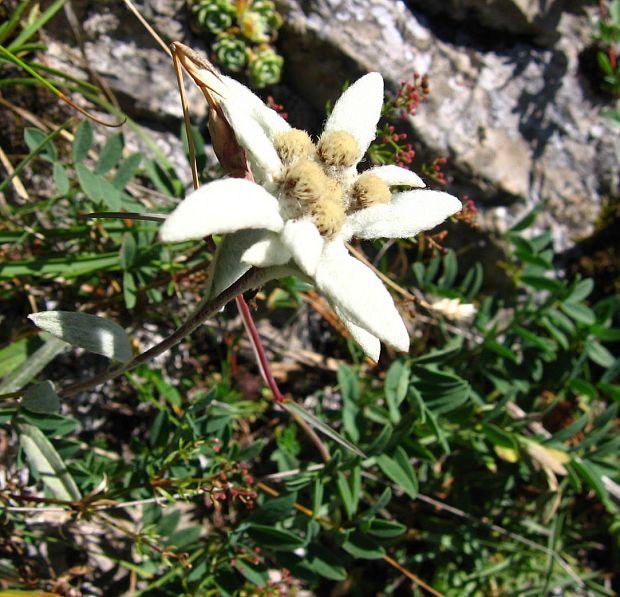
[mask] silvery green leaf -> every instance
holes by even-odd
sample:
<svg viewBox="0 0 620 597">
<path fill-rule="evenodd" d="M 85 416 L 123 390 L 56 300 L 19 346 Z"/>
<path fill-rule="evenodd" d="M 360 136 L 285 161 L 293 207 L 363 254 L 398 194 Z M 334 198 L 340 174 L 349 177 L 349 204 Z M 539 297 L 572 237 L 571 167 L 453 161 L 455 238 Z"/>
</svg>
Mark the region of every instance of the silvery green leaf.
<svg viewBox="0 0 620 597">
<path fill-rule="evenodd" d="M 64 462 L 47 437 L 35 426 L 23 423 L 18 425 L 20 433 L 20 443 L 30 466 L 37 474 L 44 484 L 56 499 L 72 501 L 81 499 L 81 494 L 72 476 L 68 471 Z"/>
<path fill-rule="evenodd" d="M 75 312 L 55 311 L 49 311 L 29 315 L 30 320 L 40 328 L 74 346 L 78 346 L 90 351 L 118 361 L 126 362 L 130 360 L 132 356 L 130 341 L 125 331 L 116 322 L 93 315 Z"/>
<path fill-rule="evenodd" d="M 27 389 L 21 402 L 21 406 L 32 412 L 43 414 L 56 414 L 60 409 L 60 400 L 51 381 L 48 380 L 34 385 Z"/>
</svg>

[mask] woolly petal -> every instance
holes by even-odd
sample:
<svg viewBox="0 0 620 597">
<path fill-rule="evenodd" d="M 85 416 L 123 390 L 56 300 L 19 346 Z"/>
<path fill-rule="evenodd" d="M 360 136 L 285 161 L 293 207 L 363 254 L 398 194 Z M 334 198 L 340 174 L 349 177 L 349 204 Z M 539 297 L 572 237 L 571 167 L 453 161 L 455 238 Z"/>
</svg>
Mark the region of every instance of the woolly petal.
<svg viewBox="0 0 620 597">
<path fill-rule="evenodd" d="M 273 139 L 275 135 L 290 130 L 291 126 L 274 110 L 266 106 L 263 101 L 246 87 L 234 79 L 228 77 L 224 77 L 228 86 L 235 95 L 235 99 L 242 109 L 251 114 L 260 124 L 269 138 Z"/>
<path fill-rule="evenodd" d="M 348 319 L 348 318 L 340 308 L 334 305 L 334 310 L 354 340 L 359 344 L 362 349 L 373 361 L 377 362 L 379 359 L 381 346 L 379 339 L 374 336 L 364 329 L 358 326 Z"/>
<path fill-rule="evenodd" d="M 279 174 L 282 168 L 282 163 L 270 139 L 258 121 L 241 106 L 234 102 L 222 105 L 224 113 L 232 128 L 238 141 L 249 153 L 252 163 L 259 168 L 263 177 L 269 179 Z"/>
<path fill-rule="evenodd" d="M 261 125 L 270 138 L 279 133 L 291 129 L 290 125 L 276 112 L 272 109 L 267 107 L 262 100 L 247 87 L 231 77 L 221 75 L 207 69 L 199 69 L 200 78 L 215 98 L 219 100 L 223 108 L 234 104 L 236 108 L 253 116 Z"/>
<path fill-rule="evenodd" d="M 401 351 L 407 351 L 409 346 L 409 338 L 407 330 L 389 293 L 375 274 L 358 260 L 350 256 L 342 243 L 337 241 L 326 244 L 315 275 L 317 286 L 338 309 L 344 314 L 346 319 Z"/>
<path fill-rule="evenodd" d="M 361 77 L 343 93 L 336 103 L 324 127 L 324 133 L 334 131 L 348 131 L 357 141 L 360 149 L 359 158 L 365 153 L 376 134 L 376 127 L 380 117 L 383 100 L 383 79 L 379 73 L 374 72 Z"/>
<path fill-rule="evenodd" d="M 393 165 L 386 165 L 373 168 L 367 171 L 368 173 L 376 176 L 390 186 L 394 186 L 398 185 L 409 186 L 416 188 L 424 188 L 426 185 L 418 175 L 408 169 Z"/>
<path fill-rule="evenodd" d="M 264 178 L 269 178 L 279 173 L 282 165 L 271 141 L 277 133 L 290 129 L 290 125 L 273 110 L 264 105 L 261 99 L 236 80 L 205 69 L 200 69 L 200 79 L 219 103 L 226 118 L 234 131 L 238 141 L 250 154 L 251 161 L 259 168 Z"/>
<path fill-rule="evenodd" d="M 462 208 L 461 202 L 455 197 L 446 193 L 428 190 L 416 190 L 393 195 L 391 202 L 387 204 L 374 205 L 354 213 L 348 217 L 342 237 L 353 236 L 365 239 L 382 238 L 406 238 L 414 236 L 421 231 L 431 229 Z"/>
<path fill-rule="evenodd" d="M 251 265 L 241 262 L 241 257 L 248 248 L 263 239 L 265 235 L 270 233 L 261 229 L 249 229 L 226 235 L 218 246 L 215 257 L 210 267 L 209 286 L 207 296 L 216 296 L 235 282 L 250 269 Z"/>
<path fill-rule="evenodd" d="M 309 276 L 313 277 L 315 273 L 325 242 L 315 225 L 309 220 L 304 219 L 302 220 L 292 220 L 285 223 L 281 236 L 281 240 L 293 256 L 300 269 Z"/>
<path fill-rule="evenodd" d="M 220 180 L 206 184 L 185 198 L 166 220 L 159 231 L 159 238 L 165 242 L 176 242 L 194 239 L 199 239 L 211 234 L 223 234 L 249 228 L 265 228 L 276 232 L 282 229 L 283 221 L 279 213 L 277 200 L 262 187 L 248 180 L 231 178 Z"/>
<path fill-rule="evenodd" d="M 260 240 L 252 245 L 241 255 L 241 262 L 258 267 L 267 267 L 277 265 L 282 265 L 288 262 L 292 256 L 289 250 L 281 241 L 279 235 L 272 233 L 266 233 Z"/>
</svg>

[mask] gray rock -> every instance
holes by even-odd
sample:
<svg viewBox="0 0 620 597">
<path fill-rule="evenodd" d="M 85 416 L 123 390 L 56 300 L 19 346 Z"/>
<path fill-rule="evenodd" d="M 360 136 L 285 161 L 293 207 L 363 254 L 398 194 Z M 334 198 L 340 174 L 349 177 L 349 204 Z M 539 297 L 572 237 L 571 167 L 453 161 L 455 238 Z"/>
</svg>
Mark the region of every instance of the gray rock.
<svg viewBox="0 0 620 597">
<path fill-rule="evenodd" d="M 278 46 L 285 59 L 284 87 L 277 89 L 276 98 L 284 102 L 295 123 L 319 125 L 326 101 L 337 98 L 344 83 L 371 69 L 382 72 L 392 92 L 415 71 L 429 74 L 432 94 L 408 123 L 419 158 L 449 157 L 451 190 L 471 197 L 484 208 L 484 224 L 499 231 L 536 202 L 546 201 L 546 217 L 561 247 L 591 232 L 603 196 L 618 194 L 620 142 L 617 130 L 599 117 L 603 104 L 580 69 L 580 57 L 592 41 L 592 14 L 568 12 L 581 2 L 566 0 L 451 0 L 440 3 L 411 0 L 410 5 L 392 0 L 279 0 L 279 7 L 286 19 Z M 107 1 L 78 3 L 89 66 L 107 82 L 131 116 L 178 132 L 181 113 L 171 62 L 121 3 Z M 206 47 L 189 33 L 183 0 L 140 2 L 145 16 L 167 40 L 181 39 L 200 50 Z M 52 59 L 70 71 L 82 62 L 64 25 L 53 32 Z M 191 113 L 199 121 L 207 110 L 201 93 L 190 85 Z"/>
<path fill-rule="evenodd" d="M 537 43 L 542 45 L 553 44 L 560 36 L 558 26 L 564 12 L 578 10 L 585 2 L 578 0 L 445 0 L 441 2 L 428 2 L 424 0 L 409 0 L 409 4 L 427 14 L 439 15 L 443 17 L 473 25 L 477 23 L 486 28 L 515 35 L 527 36 L 533 38 Z"/>
<path fill-rule="evenodd" d="M 591 232 L 603 194 L 618 193 L 620 140 L 616 130 L 598 116 L 601 106 L 579 70 L 579 54 L 590 42 L 592 27 L 588 15 L 558 14 L 557 43 L 545 49 L 526 39 L 497 41 L 494 37 L 479 39 L 466 34 L 467 26 L 440 24 L 401 3 L 388 0 L 309 0 L 299 4 L 293 0 L 281 0 L 288 22 L 282 47 L 287 67 L 287 77 L 315 106 L 338 94 L 338 81 L 355 78 L 360 70 L 380 70 L 392 90 L 414 71 L 430 75 L 432 94 L 410 121 L 418 149 L 425 155 L 448 155 L 457 189 L 488 205 L 508 205 L 515 209 L 502 211 L 509 222 L 528 205 L 546 200 L 548 224 L 555 225 L 560 246 Z M 491 20 L 498 9 L 508 4 L 521 9 L 534 25 L 558 3 L 514 1 L 456 2 L 451 3 L 465 8 L 475 6 Z M 311 56 L 327 56 L 317 67 L 310 62 Z M 442 5 L 424 2 L 423 7 Z M 337 61 L 330 60 L 333 54 L 340 55 Z"/>
</svg>

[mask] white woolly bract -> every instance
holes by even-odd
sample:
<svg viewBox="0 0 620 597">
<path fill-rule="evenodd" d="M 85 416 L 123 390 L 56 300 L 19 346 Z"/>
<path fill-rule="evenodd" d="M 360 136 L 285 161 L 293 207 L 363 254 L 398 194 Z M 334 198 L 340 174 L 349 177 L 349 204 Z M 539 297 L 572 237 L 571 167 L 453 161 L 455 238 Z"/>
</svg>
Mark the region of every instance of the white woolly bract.
<svg viewBox="0 0 620 597">
<path fill-rule="evenodd" d="M 361 77 L 346 90 L 337 101 L 324 127 L 324 133 L 335 131 L 345 131 L 351 134 L 359 144 L 359 151 L 358 160 L 363 156 L 376 134 L 376 127 L 380 117 L 383 100 L 383 79 L 379 73 L 374 72 Z"/>
<path fill-rule="evenodd" d="M 442 222 L 447 218 L 462 209 L 461 202 L 455 197 L 446 193 L 428 190 L 414 190 L 393 195 L 391 202 L 387 204 L 374 205 L 349 216 L 343 234 L 365 239 L 385 238 L 407 238 L 412 237 L 424 230 L 429 230 Z"/>
<path fill-rule="evenodd" d="M 248 228 L 264 228 L 277 232 L 281 230 L 284 222 L 279 214 L 278 201 L 262 187 L 248 180 L 231 178 L 217 181 L 204 185 L 184 199 L 165 221 L 159 232 L 159 238 L 165 242 L 178 242 L 186 240 L 199 239 L 212 234 L 225 234 Z"/>
<path fill-rule="evenodd" d="M 356 259 L 350 256 L 342 243 L 334 242 L 326 244 L 316 272 L 315 279 L 319 290 L 327 296 L 330 301 L 342 311 L 351 322 L 399 350 L 406 352 L 409 346 L 409 335 L 389 293 L 377 276 L 366 266 Z"/>
<path fill-rule="evenodd" d="M 257 267 L 266 267 L 286 264 L 291 258 L 291 254 L 281 241 L 280 236 L 274 233 L 268 233 L 262 239 L 255 243 L 244 252 L 240 259 L 245 263 Z"/>
<path fill-rule="evenodd" d="M 416 188 L 424 188 L 425 184 L 419 176 L 412 171 L 395 165 L 385 165 L 372 168 L 366 172 L 369 174 L 373 174 L 390 186 L 410 186 Z"/>
<path fill-rule="evenodd" d="M 352 322 L 338 305 L 333 305 L 334 311 L 350 334 L 353 339 L 357 342 L 362 349 L 372 360 L 376 362 L 379 360 L 381 347 L 379 339 L 361 327 Z"/>
</svg>

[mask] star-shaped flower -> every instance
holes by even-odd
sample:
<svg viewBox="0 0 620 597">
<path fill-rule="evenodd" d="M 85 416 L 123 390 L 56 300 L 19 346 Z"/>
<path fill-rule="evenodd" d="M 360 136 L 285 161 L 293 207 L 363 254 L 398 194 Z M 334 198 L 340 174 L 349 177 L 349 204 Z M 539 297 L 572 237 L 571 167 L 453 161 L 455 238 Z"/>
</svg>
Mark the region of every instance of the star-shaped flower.
<svg viewBox="0 0 620 597">
<path fill-rule="evenodd" d="M 381 340 L 401 351 L 408 351 L 410 337 L 389 293 L 371 269 L 349 254 L 345 244 L 352 238 L 406 238 L 432 228 L 461 209 L 461 202 L 449 194 L 425 189 L 422 180 L 410 170 L 393 165 L 374 167 L 360 174 L 357 165 L 374 139 L 383 101 L 383 79 L 379 73 L 371 73 L 361 78 L 347 89 L 336 103 L 316 144 L 305 131 L 293 128 L 248 89 L 232 79 L 205 72 L 210 90 L 221 98 L 221 107 L 239 142 L 246 149 L 256 182 L 239 178 L 228 178 L 206 184 L 184 199 L 166 220 L 160 231 L 161 241 L 172 242 L 199 239 L 212 234 L 227 234 L 220 246 L 213 271 L 211 294 L 218 293 L 236 280 L 252 266 L 265 267 L 290 263 L 311 280 L 326 297 L 353 337 L 371 358 L 378 360 Z M 393 192 L 390 187 L 407 187 L 411 190 Z"/>
</svg>

